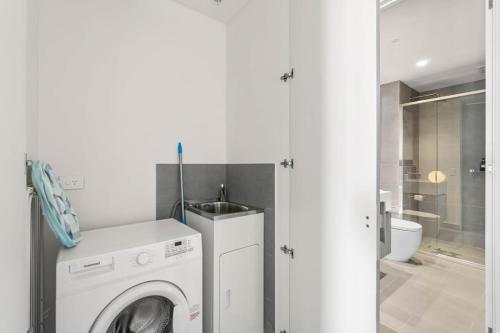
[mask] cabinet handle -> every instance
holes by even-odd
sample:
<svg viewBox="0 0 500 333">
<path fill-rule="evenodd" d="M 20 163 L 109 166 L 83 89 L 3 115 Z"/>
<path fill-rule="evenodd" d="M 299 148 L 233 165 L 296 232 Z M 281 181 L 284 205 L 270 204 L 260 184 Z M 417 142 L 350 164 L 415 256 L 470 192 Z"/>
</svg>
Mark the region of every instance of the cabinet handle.
<svg viewBox="0 0 500 333">
<path fill-rule="evenodd" d="M 231 303 L 231 290 L 229 289 L 227 289 L 225 293 L 225 305 L 226 303 L 225 308 L 228 309 L 230 307 Z"/>
</svg>

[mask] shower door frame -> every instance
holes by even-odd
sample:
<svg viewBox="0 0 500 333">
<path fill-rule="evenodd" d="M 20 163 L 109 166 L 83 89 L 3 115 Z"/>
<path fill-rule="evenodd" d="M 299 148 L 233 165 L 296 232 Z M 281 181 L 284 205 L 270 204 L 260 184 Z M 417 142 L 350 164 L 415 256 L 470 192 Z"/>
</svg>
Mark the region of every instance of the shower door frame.
<svg viewBox="0 0 500 333">
<path fill-rule="evenodd" d="M 400 129 L 401 127 L 399 142 L 400 142 L 399 149 L 399 157 L 401 161 L 405 159 L 404 152 L 404 108 L 407 107 L 421 105 L 429 103 L 436 103 L 436 112 L 439 112 L 438 107 L 440 107 L 438 103 L 454 99 L 470 96 L 482 94 L 486 94 L 487 89 L 478 89 L 470 91 L 432 98 L 411 102 L 404 103 L 400 104 L 399 111 L 399 117 Z M 400 199 L 401 205 L 401 209 L 400 213 L 402 217 L 404 213 L 404 206 L 403 208 L 404 198 L 404 191 L 403 187 L 404 181 L 404 173 L 403 166 L 401 166 L 400 173 L 401 178 L 400 179 L 401 183 L 400 190 L 398 194 Z M 441 221 L 438 219 L 437 233 L 435 237 L 435 241 L 438 242 L 439 241 L 438 234 L 440 229 Z M 485 226 L 487 222 L 485 217 Z M 435 170 L 439 170 L 438 166 Z M 485 114 L 487 111 L 485 108 Z M 438 163 L 437 159 L 435 163 Z M 485 210 L 487 208 L 485 204 Z M 436 136 L 438 135 L 436 132 Z"/>
</svg>

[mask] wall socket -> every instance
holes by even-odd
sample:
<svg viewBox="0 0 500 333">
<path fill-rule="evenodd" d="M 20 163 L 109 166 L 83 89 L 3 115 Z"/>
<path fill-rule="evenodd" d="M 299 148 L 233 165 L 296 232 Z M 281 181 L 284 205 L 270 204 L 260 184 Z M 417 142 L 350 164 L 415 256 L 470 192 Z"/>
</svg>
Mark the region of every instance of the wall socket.
<svg viewBox="0 0 500 333">
<path fill-rule="evenodd" d="M 84 187 L 84 176 L 61 176 L 63 177 L 59 177 L 59 180 L 64 190 L 74 190 L 83 189 Z"/>
</svg>

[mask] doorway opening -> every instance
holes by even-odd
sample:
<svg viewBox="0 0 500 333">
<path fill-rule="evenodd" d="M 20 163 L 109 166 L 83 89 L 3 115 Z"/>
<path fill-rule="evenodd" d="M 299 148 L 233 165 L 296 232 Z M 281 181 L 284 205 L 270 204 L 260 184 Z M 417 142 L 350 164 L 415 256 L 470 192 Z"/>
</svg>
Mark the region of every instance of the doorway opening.
<svg viewBox="0 0 500 333">
<path fill-rule="evenodd" d="M 382 1 L 380 15 L 380 68 L 381 78 L 380 199 L 384 204 L 384 213 L 391 214 L 391 224 L 385 224 L 386 234 L 390 234 L 390 246 L 382 252 L 380 264 L 380 332 L 485 332 L 485 315 L 486 173 L 486 78 L 485 71 L 486 55 L 485 44 L 486 10 L 484 1 L 447 0 L 438 2 L 429 0 Z"/>
</svg>

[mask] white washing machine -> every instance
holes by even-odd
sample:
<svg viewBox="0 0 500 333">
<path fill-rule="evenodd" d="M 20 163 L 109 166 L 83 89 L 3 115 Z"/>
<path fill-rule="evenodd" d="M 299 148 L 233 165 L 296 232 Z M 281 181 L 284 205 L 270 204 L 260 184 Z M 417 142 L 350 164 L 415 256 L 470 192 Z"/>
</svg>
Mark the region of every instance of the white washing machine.
<svg viewBox="0 0 500 333">
<path fill-rule="evenodd" d="M 120 333 L 124 332 L 157 333 L 202 333 L 202 249 L 201 234 L 175 220 L 171 219 L 82 232 L 83 240 L 74 249 L 62 249 L 57 258 L 56 305 L 56 333 Z"/>
</svg>

